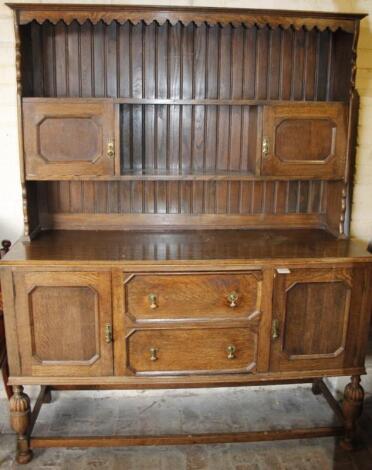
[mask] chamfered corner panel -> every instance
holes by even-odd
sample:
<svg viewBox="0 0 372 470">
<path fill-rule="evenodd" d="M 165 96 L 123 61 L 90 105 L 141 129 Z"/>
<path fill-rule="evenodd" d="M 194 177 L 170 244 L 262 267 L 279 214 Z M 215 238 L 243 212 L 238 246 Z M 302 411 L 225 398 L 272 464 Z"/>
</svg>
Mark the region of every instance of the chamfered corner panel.
<svg viewBox="0 0 372 470">
<path fill-rule="evenodd" d="M 334 282 L 315 282 L 297 283 L 289 287 L 286 293 L 286 314 L 283 344 L 283 351 L 289 358 L 306 357 L 317 355 L 324 357 L 334 357 L 342 353 L 345 346 L 349 304 L 348 299 L 349 287 L 341 281 Z"/>
<path fill-rule="evenodd" d="M 26 172 L 26 177 L 30 179 L 87 176 L 114 175 L 114 143 L 115 137 L 114 124 L 114 104 L 108 100 L 92 101 L 79 100 L 63 102 L 44 99 L 34 100 L 23 100 L 24 151 Z"/>
<path fill-rule="evenodd" d="M 347 114 L 348 106 L 341 103 L 307 103 L 304 104 L 264 106 L 263 119 L 263 133 L 261 171 L 263 175 L 284 176 L 295 176 L 321 178 L 340 178 L 344 176 L 347 148 Z"/>
<path fill-rule="evenodd" d="M 357 311 L 353 312 L 351 306 L 353 288 L 351 270 L 340 268 L 330 269 L 296 269 L 287 274 L 278 274 L 274 284 L 273 307 L 274 320 L 277 326 L 277 338 L 272 342 L 271 363 L 271 370 L 324 370 L 334 368 L 342 368 L 346 359 L 345 354 L 346 349 L 351 346 L 346 343 L 350 337 L 350 324 L 352 314 L 358 315 Z"/>
<path fill-rule="evenodd" d="M 279 160 L 283 162 L 294 162 L 299 161 L 304 162 L 321 162 L 334 157 L 335 146 L 336 126 L 331 120 L 325 119 L 287 119 L 283 120 L 276 128 L 275 141 L 275 152 Z"/>
<path fill-rule="evenodd" d="M 33 358 L 43 364 L 50 362 L 59 363 L 67 363 L 71 361 L 90 364 L 94 363 L 99 357 L 99 332 L 98 327 L 99 319 L 97 292 L 90 287 L 78 286 L 35 286 L 29 294 L 29 301 L 31 328 L 32 352 Z"/>
<path fill-rule="evenodd" d="M 67 117 L 48 117 L 42 120 L 37 126 L 37 141 L 40 151 L 40 155 L 46 162 L 53 163 L 63 163 L 85 161 L 93 163 L 102 155 L 102 124 L 98 118 L 97 124 L 94 117 L 82 118 L 65 116 Z"/>
<path fill-rule="evenodd" d="M 14 279 L 16 298 L 16 308 L 17 324 L 22 336 L 22 347 L 21 351 L 23 375 L 45 376 L 49 375 L 62 376 L 86 376 L 113 375 L 112 338 L 107 338 L 107 328 L 112 329 L 111 290 L 111 274 L 104 272 L 54 272 L 49 271 L 35 272 L 15 272 Z"/>
</svg>

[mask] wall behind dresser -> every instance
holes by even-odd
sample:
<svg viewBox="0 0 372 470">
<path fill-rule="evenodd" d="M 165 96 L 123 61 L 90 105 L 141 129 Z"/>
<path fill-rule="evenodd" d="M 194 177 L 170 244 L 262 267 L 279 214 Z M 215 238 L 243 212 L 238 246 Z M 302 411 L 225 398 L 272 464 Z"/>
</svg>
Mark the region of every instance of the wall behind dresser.
<svg viewBox="0 0 372 470">
<path fill-rule="evenodd" d="M 293 9 L 335 11 L 360 11 L 369 13 L 371 16 L 363 20 L 359 44 L 357 84 L 361 97 L 357 159 L 352 226 L 352 236 L 368 241 L 372 238 L 372 135 L 371 130 L 372 124 L 372 0 L 357 1 L 335 0 L 281 0 L 280 9 Z M 23 226 L 21 191 L 19 181 L 18 143 L 16 107 L 15 59 L 13 25 L 11 11 L 0 1 L 0 174 L 0 239 L 9 238 L 13 241 L 22 234 Z M 247 2 L 243 0 L 189 0 L 156 0 L 156 4 L 229 7 L 247 7 Z M 152 0 L 132 1 L 99 1 L 69 0 L 64 3 L 92 3 L 153 4 Z M 278 8 L 278 2 L 274 0 L 251 0 L 248 6 L 252 8 Z M 63 1 L 49 0 L 35 3 L 63 3 Z"/>
</svg>

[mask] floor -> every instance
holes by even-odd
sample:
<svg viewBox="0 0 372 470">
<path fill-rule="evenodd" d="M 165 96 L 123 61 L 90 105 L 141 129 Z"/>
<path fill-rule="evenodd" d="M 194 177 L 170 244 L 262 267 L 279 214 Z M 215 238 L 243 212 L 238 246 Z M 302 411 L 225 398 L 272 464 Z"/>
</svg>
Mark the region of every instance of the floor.
<svg viewBox="0 0 372 470">
<path fill-rule="evenodd" d="M 292 387 L 285 386 L 277 389 L 241 388 L 200 390 L 101 392 L 54 392 L 52 403 L 43 407 L 34 433 L 54 435 L 62 434 L 125 434 L 186 432 L 257 430 L 280 427 L 326 425 L 334 422 L 335 418 L 322 396 L 314 396 L 308 386 Z M 360 449 L 351 453 L 340 451 L 334 438 L 274 442 L 268 443 L 157 447 L 120 448 L 108 449 L 51 449 L 35 451 L 34 460 L 25 469 L 69 469 L 178 470 L 205 470 L 291 469 L 295 470 L 352 469 L 372 469 L 372 394 L 367 391 L 364 414 L 361 420 L 362 445 Z M 22 468 L 14 463 L 14 438 L 9 427 L 7 402 L 4 398 L 0 400 L 0 469 Z"/>
</svg>

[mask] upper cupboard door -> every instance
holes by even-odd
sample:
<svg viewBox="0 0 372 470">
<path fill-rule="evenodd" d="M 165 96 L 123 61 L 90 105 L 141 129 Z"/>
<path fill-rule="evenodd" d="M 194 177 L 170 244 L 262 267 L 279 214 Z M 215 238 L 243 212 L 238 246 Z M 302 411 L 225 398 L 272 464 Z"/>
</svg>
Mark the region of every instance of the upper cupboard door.
<svg viewBox="0 0 372 470">
<path fill-rule="evenodd" d="M 106 272 L 59 272 L 42 271 L 38 272 L 18 272 L 14 274 L 17 326 L 21 341 L 20 351 L 23 375 L 34 376 L 108 376 L 113 374 L 111 290 L 111 274 Z"/>
<path fill-rule="evenodd" d="M 96 102 L 80 100 L 76 102 L 63 102 L 42 100 L 32 101 L 23 100 L 24 144 L 26 171 L 26 177 L 30 179 L 82 176 L 108 176 L 114 173 L 114 115 L 112 102 L 103 100 Z"/>
<path fill-rule="evenodd" d="M 314 103 L 310 104 L 300 104 L 265 106 L 263 116 L 262 165 L 262 175 L 322 178 L 342 178 L 345 172 L 347 144 L 347 114 L 348 106 L 341 103 L 326 104 L 322 103 Z"/>
</svg>

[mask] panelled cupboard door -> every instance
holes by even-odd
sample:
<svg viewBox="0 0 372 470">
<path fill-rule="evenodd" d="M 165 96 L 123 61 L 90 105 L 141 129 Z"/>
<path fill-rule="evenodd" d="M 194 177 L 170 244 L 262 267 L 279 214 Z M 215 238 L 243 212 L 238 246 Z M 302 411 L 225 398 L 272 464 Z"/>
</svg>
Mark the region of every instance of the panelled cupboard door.
<svg viewBox="0 0 372 470">
<path fill-rule="evenodd" d="M 23 100 L 24 147 L 25 155 L 26 177 L 31 179 L 56 177 L 114 175 L 114 106 L 112 101 L 99 100 L 95 102 L 82 100 L 75 102 L 59 102 L 52 100 Z"/>
<path fill-rule="evenodd" d="M 299 104 L 264 106 L 263 119 L 262 158 L 261 171 L 262 175 L 307 177 L 322 178 L 338 178 L 343 177 L 345 170 L 347 143 L 347 114 L 348 106 L 342 103 L 314 103 L 310 104 Z"/>
<path fill-rule="evenodd" d="M 111 331 L 112 327 L 111 294 L 111 274 L 104 272 L 45 272 L 17 272 L 14 276 L 16 299 L 16 310 L 18 334 L 21 341 L 20 351 L 23 375 L 30 376 L 107 376 L 113 374 L 113 357 Z"/>
<path fill-rule="evenodd" d="M 353 269 L 338 267 L 330 269 L 295 269 L 287 274 L 277 274 L 274 283 L 272 337 L 270 370 L 274 372 L 312 370 L 320 370 L 363 367 L 363 350 L 367 334 L 363 332 L 367 329 L 369 312 L 366 300 L 368 289 L 367 271 L 362 268 Z"/>
</svg>

